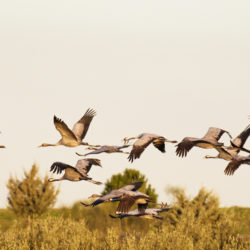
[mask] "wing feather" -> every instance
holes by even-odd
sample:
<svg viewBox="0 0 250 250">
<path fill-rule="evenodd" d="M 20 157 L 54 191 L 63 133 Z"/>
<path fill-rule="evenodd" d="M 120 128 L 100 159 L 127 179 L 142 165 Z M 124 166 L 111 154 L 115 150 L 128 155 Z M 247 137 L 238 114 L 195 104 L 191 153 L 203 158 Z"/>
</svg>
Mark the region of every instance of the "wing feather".
<svg viewBox="0 0 250 250">
<path fill-rule="evenodd" d="M 55 162 L 51 165 L 50 172 L 57 173 L 57 174 L 62 173 L 62 171 L 68 168 L 71 168 L 75 170 L 75 168 L 67 164 L 60 162 Z"/>
<path fill-rule="evenodd" d="M 89 108 L 85 113 L 81 119 L 74 125 L 72 130 L 74 134 L 78 139 L 78 140 L 82 141 L 86 135 L 87 132 L 90 124 L 93 118 L 96 114 L 96 111 L 92 109 Z"/>
<path fill-rule="evenodd" d="M 148 145 L 156 138 L 148 137 L 144 137 L 142 138 L 137 140 L 133 145 L 133 147 L 128 157 L 129 161 L 131 161 L 131 163 L 132 163 L 134 159 L 140 158 L 140 156 Z"/>
<path fill-rule="evenodd" d="M 166 152 L 165 149 L 165 138 L 161 137 L 157 138 L 153 140 L 153 145 L 159 150 L 164 153 Z"/>
<path fill-rule="evenodd" d="M 143 182 L 135 182 L 133 183 L 132 183 L 121 188 L 118 190 L 132 191 L 136 191 L 137 190 L 142 186 Z"/>
<path fill-rule="evenodd" d="M 196 141 L 192 140 L 188 137 L 185 137 L 178 145 L 177 143 L 176 155 L 180 157 L 186 157 L 187 153 L 191 150 L 194 145 L 195 147 Z"/>
<path fill-rule="evenodd" d="M 102 166 L 101 165 L 101 163 L 99 159 L 89 158 L 85 158 L 87 159 L 82 159 L 77 161 L 77 163 L 75 167 L 78 172 L 82 175 L 84 176 L 88 176 L 87 175 L 91 168 L 93 164 L 96 165 Z"/>
<path fill-rule="evenodd" d="M 210 140 L 213 139 L 217 141 L 219 140 L 224 133 L 227 133 L 231 139 L 232 137 L 228 131 L 218 128 L 214 127 L 210 127 L 207 132 L 203 138 L 204 139 Z"/>
<path fill-rule="evenodd" d="M 240 161 L 235 159 L 236 160 L 233 160 L 230 162 L 229 163 L 224 171 L 225 174 L 228 175 L 233 175 L 236 170 L 238 169 L 241 164 L 241 163 Z"/>
<path fill-rule="evenodd" d="M 56 128 L 64 139 L 75 140 L 77 141 L 77 139 L 73 132 L 71 131 L 65 123 L 65 122 L 55 116 L 54 117 L 54 124 Z"/>
<path fill-rule="evenodd" d="M 249 125 L 235 138 L 234 138 L 232 142 L 231 142 L 233 146 L 240 147 L 240 148 L 243 147 L 250 134 L 250 125 Z"/>
</svg>

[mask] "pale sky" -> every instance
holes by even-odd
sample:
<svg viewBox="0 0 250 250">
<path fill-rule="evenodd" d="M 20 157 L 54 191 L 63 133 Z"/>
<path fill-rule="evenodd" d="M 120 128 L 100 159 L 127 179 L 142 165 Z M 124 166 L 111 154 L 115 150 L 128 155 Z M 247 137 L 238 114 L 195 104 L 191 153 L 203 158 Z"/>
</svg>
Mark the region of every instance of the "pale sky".
<svg viewBox="0 0 250 250">
<path fill-rule="evenodd" d="M 43 142 L 54 143 L 61 139 L 53 124 L 54 113 L 71 127 L 82 116 L 89 107 L 97 110 L 97 115 L 93 120 L 85 140 L 95 144 L 119 145 L 125 136 L 135 136 L 143 132 L 147 132 L 159 134 L 169 139 L 181 141 L 185 136 L 202 137 L 210 126 L 220 127 L 229 131 L 236 137 L 250 122 L 248 118 L 250 114 L 250 1 L 145 1 L 82 1 L 78 0 L 72 1 L 0 1 L 0 80 L 1 92 L 0 105 L 1 113 L 0 132 L 0 143 L 8 148 L 0 150 L 1 169 L 0 182 L 0 207 L 6 207 L 8 192 L 6 186 L 10 174 L 19 177 L 23 177 L 23 169 L 29 170 L 34 161 L 39 164 L 41 177 L 45 175 L 54 161 L 60 161 L 74 165 L 79 158 L 74 152 L 85 152 L 83 146 L 72 148 L 63 147 L 37 148 Z M 220 198 L 222 206 L 250 206 L 250 166 L 242 165 L 233 176 L 225 176 L 223 172 L 228 162 L 221 160 L 206 160 L 202 158 L 207 154 L 216 155 L 217 151 L 193 148 L 186 158 L 178 158 L 175 154 L 175 146 L 167 143 L 165 155 L 151 145 L 144 152 L 141 157 L 132 164 L 126 159 L 127 155 L 113 154 L 101 154 L 97 157 L 102 161 L 103 168 L 94 167 L 88 174 L 95 180 L 104 182 L 114 174 L 121 172 L 126 168 L 133 168 L 143 172 L 159 195 L 159 201 L 170 201 L 164 190 L 169 185 L 185 187 L 189 195 L 195 195 L 202 186 L 214 191 Z M 77 183 L 64 181 L 55 185 L 60 187 L 57 206 L 69 205 L 94 193 L 101 192 L 104 188 L 85 181 Z M 230 142 L 226 135 L 221 138 L 226 145 Z M 250 148 L 250 138 L 245 146 Z"/>
</svg>

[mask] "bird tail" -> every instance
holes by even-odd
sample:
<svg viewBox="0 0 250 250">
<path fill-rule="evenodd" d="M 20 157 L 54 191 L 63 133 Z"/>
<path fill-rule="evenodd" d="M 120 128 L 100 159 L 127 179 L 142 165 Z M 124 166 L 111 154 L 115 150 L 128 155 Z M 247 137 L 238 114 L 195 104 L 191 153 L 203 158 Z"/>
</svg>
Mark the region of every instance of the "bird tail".
<svg viewBox="0 0 250 250">
<path fill-rule="evenodd" d="M 103 183 L 101 182 L 90 179 L 86 180 L 94 184 L 101 185 Z"/>
</svg>

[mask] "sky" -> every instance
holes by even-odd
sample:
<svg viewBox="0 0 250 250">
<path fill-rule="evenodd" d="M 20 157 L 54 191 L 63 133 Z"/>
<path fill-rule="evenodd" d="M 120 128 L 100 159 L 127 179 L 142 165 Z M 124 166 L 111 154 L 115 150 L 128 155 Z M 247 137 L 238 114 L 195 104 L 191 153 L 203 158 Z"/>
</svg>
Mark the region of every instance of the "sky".
<svg viewBox="0 0 250 250">
<path fill-rule="evenodd" d="M 0 97 L 0 144 L 7 147 L 0 150 L 1 171 L 0 178 L 0 207 L 6 207 L 8 192 L 6 186 L 10 175 L 22 178 L 24 170 L 29 170 L 34 162 L 40 166 L 39 175 L 57 176 L 48 172 L 51 164 L 57 160 L 74 166 L 79 157 L 74 152 L 85 153 L 85 147 L 68 148 L 63 146 L 43 148 L 37 148 L 42 142 L 55 143 L 61 138 L 53 123 L 54 115 L 64 120 L 70 128 L 78 121 L 89 107 L 98 111 L 84 140 L 92 144 L 120 145 L 122 138 L 146 132 L 159 134 L 171 140 L 181 141 L 185 136 L 202 137 L 210 126 L 222 128 L 229 131 L 234 138 L 249 124 L 250 106 L 250 14 L 250 1 L 198 1 L 193 0 L 187 1 L 87 1 L 73 0 L 15 1 L 9 0 L 0 2 Z M 102 161 L 103 168 L 93 167 L 88 174 L 95 180 L 104 182 L 114 174 L 123 172 L 125 168 L 135 169 L 143 173 L 159 195 L 159 201 L 168 202 L 172 199 L 165 193 L 166 187 L 177 186 L 185 188 L 188 195 L 193 196 L 204 186 L 220 197 L 221 206 L 250 206 L 250 166 L 242 165 L 233 176 L 224 176 L 224 170 L 228 162 L 221 160 L 207 160 L 203 158 L 206 154 L 217 155 L 217 151 L 193 148 L 186 158 L 180 158 L 175 155 L 176 146 L 167 143 L 165 155 L 150 145 L 139 158 L 130 164 L 124 154 L 101 154 L 97 157 Z M 70 205 L 95 193 L 100 193 L 104 187 L 83 181 L 77 183 L 66 181 L 54 184 L 61 189 L 56 206 Z M 225 134 L 220 140 L 229 146 L 229 139 Z M 250 148 L 250 138 L 244 146 Z"/>
</svg>

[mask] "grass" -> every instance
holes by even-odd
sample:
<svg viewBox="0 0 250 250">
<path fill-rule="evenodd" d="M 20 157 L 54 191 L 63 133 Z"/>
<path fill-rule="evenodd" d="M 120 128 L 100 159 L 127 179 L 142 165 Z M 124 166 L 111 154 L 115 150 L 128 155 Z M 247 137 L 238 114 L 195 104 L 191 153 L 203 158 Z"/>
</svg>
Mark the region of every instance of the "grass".
<svg viewBox="0 0 250 250">
<path fill-rule="evenodd" d="M 187 198 L 184 191 L 175 189 L 174 197 L 175 201 L 172 208 L 167 212 L 160 214 L 164 217 L 163 221 L 154 219 L 150 220 L 139 218 L 111 219 L 108 215 L 113 213 L 117 204 L 112 203 L 102 204 L 96 207 L 84 207 L 78 202 L 71 207 L 64 207 L 55 209 L 51 209 L 46 213 L 39 217 L 16 217 L 10 210 L 4 209 L 0 209 L 0 224 L 1 228 L 0 241 L 0 249 L 115 249 L 207 249 L 250 249 L 250 208 L 233 207 L 227 208 L 220 208 L 218 198 L 202 188 L 194 199 Z"/>
</svg>

